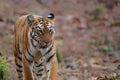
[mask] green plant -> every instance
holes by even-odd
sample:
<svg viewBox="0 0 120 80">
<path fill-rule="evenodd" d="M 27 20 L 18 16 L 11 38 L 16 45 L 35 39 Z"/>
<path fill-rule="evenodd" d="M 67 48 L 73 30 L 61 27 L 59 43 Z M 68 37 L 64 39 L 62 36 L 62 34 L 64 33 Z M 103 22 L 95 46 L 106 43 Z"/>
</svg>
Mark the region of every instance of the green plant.
<svg viewBox="0 0 120 80">
<path fill-rule="evenodd" d="M 3 80 L 7 80 L 8 76 L 9 68 L 9 63 L 7 61 L 6 56 L 0 56 L 0 80 L 2 79 Z"/>
<path fill-rule="evenodd" d="M 102 13 L 104 8 L 103 5 L 97 5 L 95 9 L 95 10 L 98 14 Z"/>
<path fill-rule="evenodd" d="M 62 39 L 58 39 L 56 42 L 57 45 L 59 46 L 63 46 L 64 41 Z"/>
<path fill-rule="evenodd" d="M 113 73 L 111 80 L 120 80 L 120 73 L 115 73 L 114 75 Z"/>
<path fill-rule="evenodd" d="M 110 51 L 115 51 L 115 48 L 113 46 L 109 45 L 103 45 L 98 49 L 103 52 L 107 52 L 109 51 L 112 52 Z"/>
<path fill-rule="evenodd" d="M 57 47 L 56 53 L 58 61 L 59 62 L 64 62 L 64 58 L 62 54 L 61 53 L 60 49 L 58 48 Z M 64 43 L 62 39 L 58 39 L 57 41 L 56 39 L 56 43 L 58 47 L 59 47 L 63 46 L 63 42 Z"/>
<path fill-rule="evenodd" d="M 97 39 L 92 39 L 90 43 L 96 46 L 100 46 L 101 45 L 101 41 Z"/>
<path fill-rule="evenodd" d="M 56 52 L 57 58 L 59 63 L 60 62 L 64 62 L 64 58 L 59 49 L 57 49 Z"/>
<path fill-rule="evenodd" d="M 104 8 L 103 5 L 97 5 L 94 10 L 94 14 L 93 19 L 98 19 L 99 18 L 101 13 L 102 13 Z"/>
</svg>

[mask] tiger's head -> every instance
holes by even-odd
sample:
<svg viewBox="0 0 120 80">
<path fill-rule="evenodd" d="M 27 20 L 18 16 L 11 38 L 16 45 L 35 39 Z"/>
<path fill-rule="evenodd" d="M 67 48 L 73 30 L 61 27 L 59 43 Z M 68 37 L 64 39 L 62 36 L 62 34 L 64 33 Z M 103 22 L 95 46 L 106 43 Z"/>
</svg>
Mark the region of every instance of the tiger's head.
<svg viewBox="0 0 120 80">
<path fill-rule="evenodd" d="M 53 42 L 54 37 L 55 33 L 54 26 L 54 15 L 55 14 L 51 13 L 47 16 L 49 17 L 44 18 L 40 16 L 37 16 L 37 17 L 34 15 L 28 15 L 27 18 L 28 25 L 31 27 L 30 30 L 30 35 L 29 33 L 31 44 L 32 42 L 33 47 L 40 48 L 45 48 L 52 44 Z"/>
</svg>

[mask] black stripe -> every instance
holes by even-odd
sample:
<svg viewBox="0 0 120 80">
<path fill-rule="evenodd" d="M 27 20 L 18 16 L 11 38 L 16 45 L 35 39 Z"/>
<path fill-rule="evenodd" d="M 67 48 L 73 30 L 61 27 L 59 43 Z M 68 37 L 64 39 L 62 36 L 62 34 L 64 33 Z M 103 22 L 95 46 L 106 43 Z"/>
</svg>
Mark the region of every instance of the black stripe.
<svg viewBox="0 0 120 80">
<path fill-rule="evenodd" d="M 20 51 L 19 44 L 17 44 L 17 49 L 20 54 L 22 54 Z"/>
<path fill-rule="evenodd" d="M 36 65 L 38 62 L 35 62 Z"/>
<path fill-rule="evenodd" d="M 20 55 L 22 54 L 18 55 L 20 54 L 15 52 L 14 55 L 14 56 L 20 60 L 21 61 L 22 61 L 22 57 Z"/>
<path fill-rule="evenodd" d="M 33 73 L 35 73 L 34 70 L 33 71 L 32 69 Z"/>
<path fill-rule="evenodd" d="M 21 61 L 22 61 L 22 56 L 21 58 L 18 54 L 16 57 Z"/>
<path fill-rule="evenodd" d="M 18 52 L 22 55 L 22 52 L 20 52 L 19 44 L 17 44 L 17 48 Z"/>
<path fill-rule="evenodd" d="M 30 32 L 30 36 L 31 36 L 33 40 L 34 38 L 33 34 L 32 36 L 33 32 L 33 29 L 32 27 L 32 32 Z"/>
<path fill-rule="evenodd" d="M 19 51 L 19 52 L 22 56 L 22 52 Z"/>
<path fill-rule="evenodd" d="M 34 65 L 32 71 L 34 74 Z"/>
<path fill-rule="evenodd" d="M 33 58 L 35 57 L 30 53 L 28 49 L 27 50 L 28 54 Z"/>
<path fill-rule="evenodd" d="M 53 46 L 53 44 L 50 48 L 45 54 L 46 55 L 52 50 Z"/>
<path fill-rule="evenodd" d="M 18 76 L 18 78 L 22 78 L 24 76 Z"/>
<path fill-rule="evenodd" d="M 22 61 L 22 57 L 19 56 L 19 54 L 22 55 L 22 51 L 21 53 L 18 47 L 18 53 L 20 53 L 14 56 L 16 57 L 21 61 Z"/>
<path fill-rule="evenodd" d="M 22 68 L 22 65 L 21 65 L 17 63 L 17 65 L 16 63 L 17 67 Z"/>
<path fill-rule="evenodd" d="M 43 62 L 40 63 L 40 64 L 35 67 L 38 67 L 43 66 Z"/>
<path fill-rule="evenodd" d="M 22 70 L 16 69 L 17 72 L 22 72 Z"/>
<path fill-rule="evenodd" d="M 49 72 L 49 70 L 46 71 Z"/>
<path fill-rule="evenodd" d="M 42 76 L 41 72 L 40 74 L 35 74 L 38 76 Z"/>
<path fill-rule="evenodd" d="M 38 70 L 38 72 L 40 72 L 44 70 L 45 69 L 42 69 Z"/>
<path fill-rule="evenodd" d="M 47 60 L 47 62 L 50 62 L 51 58 L 56 54 L 54 52 Z"/>
<path fill-rule="evenodd" d="M 34 62 L 30 60 L 26 57 L 26 56 L 25 54 L 25 59 L 30 63 Z"/>
<path fill-rule="evenodd" d="M 42 49 L 46 49 L 48 46 L 41 46 Z"/>
<path fill-rule="evenodd" d="M 32 46 L 35 48 L 38 46 L 36 45 L 34 45 L 32 38 L 31 40 L 30 38 Z"/>
</svg>

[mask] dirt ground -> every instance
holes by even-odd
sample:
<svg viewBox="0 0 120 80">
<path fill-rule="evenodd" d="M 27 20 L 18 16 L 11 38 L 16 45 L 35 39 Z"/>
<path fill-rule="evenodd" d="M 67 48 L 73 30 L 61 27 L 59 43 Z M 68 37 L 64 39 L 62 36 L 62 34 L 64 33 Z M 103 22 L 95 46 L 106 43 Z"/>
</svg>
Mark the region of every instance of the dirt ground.
<svg viewBox="0 0 120 80">
<path fill-rule="evenodd" d="M 59 63 L 59 70 L 60 80 L 95 80 L 99 76 L 106 76 L 110 77 L 110 76 L 115 74 L 116 73 L 120 73 L 120 4 L 115 2 L 116 0 L 110 0 L 112 1 L 106 0 L 0 0 L 0 53 L 7 56 L 9 61 L 11 70 L 10 75 L 10 79 L 8 80 L 16 80 L 16 75 L 14 61 L 13 50 L 12 52 L 13 47 L 14 25 L 15 22 L 17 18 L 23 15 L 28 14 L 37 14 L 42 16 L 46 16 L 52 11 L 55 15 L 55 28 L 56 32 L 55 39 L 57 43 L 57 47 L 59 51 L 59 53 L 63 56 L 61 60 L 61 63 Z"/>
</svg>

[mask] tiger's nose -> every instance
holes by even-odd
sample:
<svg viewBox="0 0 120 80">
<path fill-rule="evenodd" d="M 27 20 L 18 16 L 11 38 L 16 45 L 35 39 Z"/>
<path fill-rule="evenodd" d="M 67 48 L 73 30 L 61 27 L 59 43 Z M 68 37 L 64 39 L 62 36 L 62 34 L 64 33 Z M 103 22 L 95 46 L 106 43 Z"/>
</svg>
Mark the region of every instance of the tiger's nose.
<svg viewBox="0 0 120 80">
<path fill-rule="evenodd" d="M 43 46 L 46 47 L 48 46 L 49 42 L 43 42 Z"/>
</svg>

